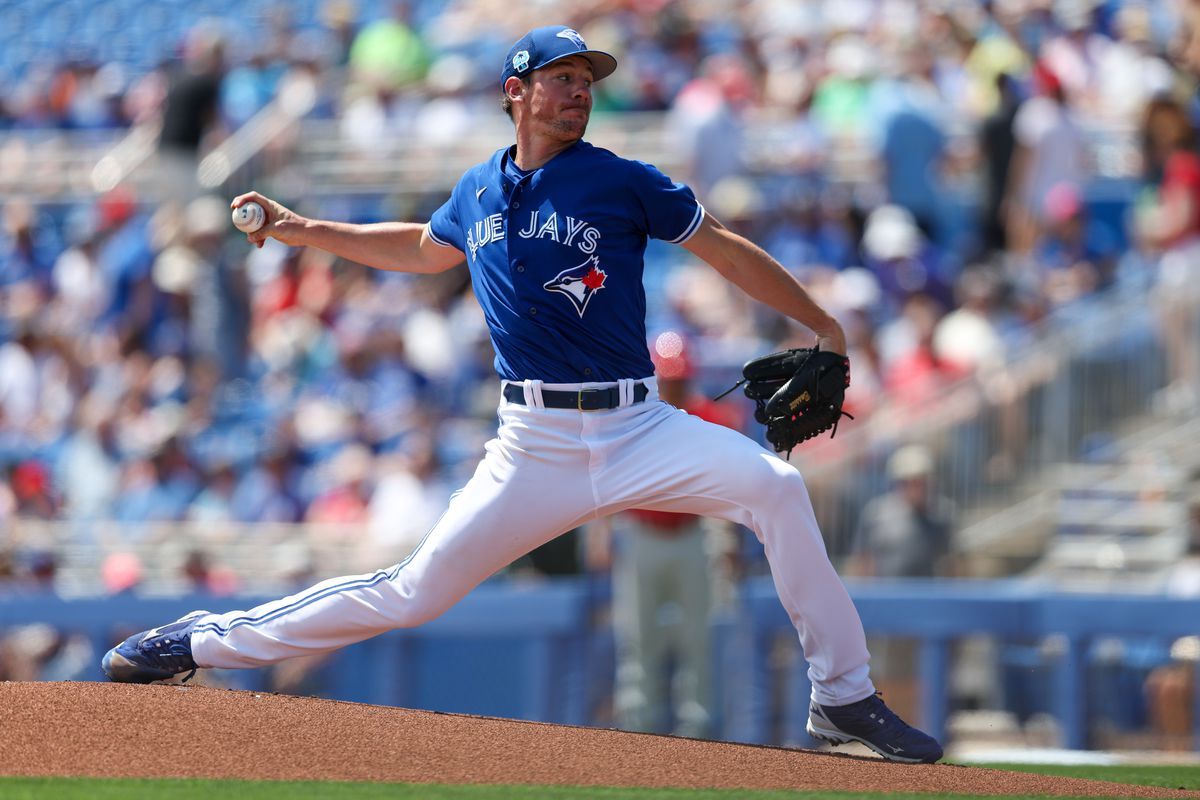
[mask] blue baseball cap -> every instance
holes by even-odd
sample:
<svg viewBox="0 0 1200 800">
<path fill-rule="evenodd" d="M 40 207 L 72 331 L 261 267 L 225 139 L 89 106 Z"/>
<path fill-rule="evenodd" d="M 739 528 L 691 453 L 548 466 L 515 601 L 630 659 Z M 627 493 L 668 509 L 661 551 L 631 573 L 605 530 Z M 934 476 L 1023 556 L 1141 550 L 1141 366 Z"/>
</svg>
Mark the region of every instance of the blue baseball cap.
<svg viewBox="0 0 1200 800">
<path fill-rule="evenodd" d="M 512 76 L 523 77 L 558 60 L 571 56 L 580 55 L 588 59 L 592 66 L 594 82 L 613 74 L 617 66 L 617 61 L 610 53 L 589 49 L 580 34 L 567 26 L 556 25 L 536 28 L 528 32 L 512 46 L 506 58 L 501 76 L 501 87 Z"/>
</svg>

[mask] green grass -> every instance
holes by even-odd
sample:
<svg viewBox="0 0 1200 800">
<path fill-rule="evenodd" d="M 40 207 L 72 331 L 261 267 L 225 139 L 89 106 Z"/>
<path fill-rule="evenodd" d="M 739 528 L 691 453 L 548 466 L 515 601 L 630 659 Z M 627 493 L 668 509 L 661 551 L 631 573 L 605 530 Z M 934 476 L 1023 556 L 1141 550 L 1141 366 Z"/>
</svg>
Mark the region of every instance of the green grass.
<svg viewBox="0 0 1200 800">
<path fill-rule="evenodd" d="M 1154 765 L 1150 766 L 1128 765 L 1101 766 L 1081 765 L 1006 764 L 975 765 L 990 768 L 1059 776 L 1091 779 L 1177 789 L 1200 790 L 1200 767 L 1180 765 Z"/>
<path fill-rule="evenodd" d="M 155 800 L 208 800 L 212 798 L 283 800 L 468 800 L 615 800 L 627 798 L 634 800 L 806 800 L 928 800 L 935 795 L 725 790 L 646 789 L 521 786 L 457 786 L 331 782 L 258 782 L 226 780 L 112 779 L 66 778 L 0 778 L 0 800 L 127 800 L 146 797 Z M 1200 767 L 1178 766 L 1072 766 L 1012 764 L 988 764 L 992 768 L 1174 788 L 1200 790 Z M 956 795 L 936 795 L 944 800 L 978 800 L 978 796 Z M 1008 795 L 1006 800 L 1036 800 L 1031 796 Z"/>
</svg>

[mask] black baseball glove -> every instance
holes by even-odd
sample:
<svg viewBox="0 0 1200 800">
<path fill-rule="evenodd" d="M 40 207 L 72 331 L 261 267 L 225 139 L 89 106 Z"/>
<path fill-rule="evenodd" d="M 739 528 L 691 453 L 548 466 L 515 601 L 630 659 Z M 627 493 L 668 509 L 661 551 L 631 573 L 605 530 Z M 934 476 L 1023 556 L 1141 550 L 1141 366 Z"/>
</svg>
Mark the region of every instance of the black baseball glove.
<svg viewBox="0 0 1200 800">
<path fill-rule="evenodd" d="M 835 435 L 841 416 L 853 417 L 842 409 L 845 391 L 850 384 L 849 361 L 846 356 L 810 348 L 796 348 L 767 355 L 751 360 L 744 365 L 743 378 L 720 397 L 742 385 L 746 396 L 756 403 L 755 420 L 766 427 L 766 437 L 776 451 L 789 453 L 798 444 L 831 429 Z"/>
</svg>

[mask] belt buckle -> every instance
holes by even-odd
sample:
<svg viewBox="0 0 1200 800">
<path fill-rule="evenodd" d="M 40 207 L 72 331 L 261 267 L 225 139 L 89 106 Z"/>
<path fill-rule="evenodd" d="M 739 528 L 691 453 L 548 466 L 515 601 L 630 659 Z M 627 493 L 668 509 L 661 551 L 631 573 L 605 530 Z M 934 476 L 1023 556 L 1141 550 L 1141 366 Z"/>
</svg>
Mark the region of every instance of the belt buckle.
<svg viewBox="0 0 1200 800">
<path fill-rule="evenodd" d="M 597 394 L 602 392 L 605 390 L 593 388 L 586 388 L 577 390 L 577 410 L 581 412 L 596 410 L 594 409 L 584 409 L 582 404 L 584 396 L 587 394 Z"/>
</svg>

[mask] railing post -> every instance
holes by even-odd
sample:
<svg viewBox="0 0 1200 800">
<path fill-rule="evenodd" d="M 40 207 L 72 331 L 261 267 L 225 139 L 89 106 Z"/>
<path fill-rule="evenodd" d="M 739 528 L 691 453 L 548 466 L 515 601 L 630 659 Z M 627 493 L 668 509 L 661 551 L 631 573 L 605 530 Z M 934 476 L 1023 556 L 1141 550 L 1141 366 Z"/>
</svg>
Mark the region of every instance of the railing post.
<svg viewBox="0 0 1200 800">
<path fill-rule="evenodd" d="M 1055 670 L 1055 711 L 1062 729 L 1063 746 L 1068 749 L 1082 750 L 1087 748 L 1088 739 L 1086 697 L 1086 664 L 1084 658 L 1087 640 L 1076 636 L 1063 636 L 1064 647 Z"/>
<path fill-rule="evenodd" d="M 404 641 L 402 635 L 386 634 L 364 642 L 360 646 L 366 649 L 366 658 L 370 666 L 371 702 L 391 706 L 400 706 L 400 675 L 401 655 L 404 648 Z"/>
<path fill-rule="evenodd" d="M 740 677 L 727 690 L 730 713 L 727 719 L 724 734 L 729 740 L 752 743 L 769 743 L 769 701 L 770 697 L 769 650 L 776 628 L 755 616 L 752 598 L 745 598 L 739 615 L 742 623 L 735 630 L 729 641 L 732 651 L 730 674 Z"/>
<path fill-rule="evenodd" d="M 1069 363 L 1065 369 L 1060 368 L 1057 377 L 1048 384 L 1044 393 L 1042 421 L 1054 420 L 1063 421 L 1064 424 L 1044 424 L 1039 438 L 1042 444 L 1041 460 L 1043 464 L 1054 464 L 1066 457 L 1070 437 L 1069 422 L 1072 417 L 1070 403 L 1071 392 L 1070 388 L 1070 368 Z"/>
<path fill-rule="evenodd" d="M 922 725 L 928 733 L 941 741 L 945 742 L 946 726 L 948 711 L 949 670 L 950 642 L 944 638 L 931 636 L 922 639 L 920 646 L 921 700 Z"/>
<path fill-rule="evenodd" d="M 553 646 L 550 635 L 534 634 L 524 639 L 524 695 L 528 705 L 523 710 L 526 719 L 544 722 L 554 722 L 552 697 L 554 692 L 553 677 L 550 671 Z"/>
</svg>

